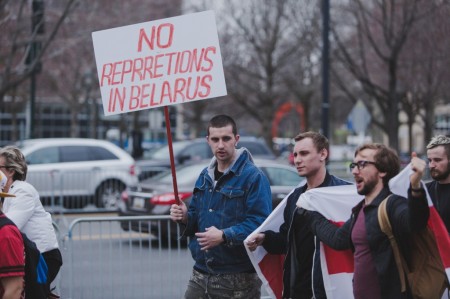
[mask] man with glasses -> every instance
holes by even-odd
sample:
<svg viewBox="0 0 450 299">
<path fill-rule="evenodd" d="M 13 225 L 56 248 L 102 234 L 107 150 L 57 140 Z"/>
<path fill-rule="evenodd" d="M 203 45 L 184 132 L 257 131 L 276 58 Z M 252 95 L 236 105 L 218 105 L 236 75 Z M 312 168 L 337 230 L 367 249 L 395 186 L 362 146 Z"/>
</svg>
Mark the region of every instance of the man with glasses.
<svg viewBox="0 0 450 299">
<path fill-rule="evenodd" d="M 413 172 L 410 177 L 410 186 L 408 190 L 408 200 L 400 196 L 392 194 L 388 185 L 389 180 L 398 174 L 400 167 L 399 158 L 393 150 L 381 144 L 372 143 L 363 145 L 356 150 L 353 162 L 349 165 L 355 180 L 357 193 L 366 197 L 356 206 L 352 210 L 350 219 L 342 226 L 338 228 L 317 212 L 305 212 L 310 221 L 311 228 L 318 238 L 327 245 L 337 250 L 352 249 L 354 258 L 353 294 L 355 299 L 382 298 L 412 298 L 409 289 L 405 290 L 407 294 L 402 293 L 400 279 L 390 242 L 387 236 L 381 231 L 377 215 L 380 203 L 387 198 L 387 213 L 392 226 L 394 235 L 399 245 L 400 250 L 405 257 L 409 257 L 408 246 L 412 234 L 426 228 L 429 215 L 429 210 L 423 187 L 420 181 L 426 166 L 426 162 L 418 158 L 415 153 L 412 154 L 411 165 Z"/>
<path fill-rule="evenodd" d="M 313 298 L 320 299 L 326 297 L 320 264 L 320 255 L 318 249 L 319 242 L 315 240 L 307 222 L 295 205 L 301 194 L 312 188 L 317 188 L 351 184 L 332 175 L 327 171 L 326 166 L 329 156 L 329 143 L 327 138 L 318 132 L 305 132 L 296 136 L 293 152 L 294 160 L 299 176 L 305 177 L 307 183 L 295 189 L 288 198 L 284 212 L 284 221 L 279 228 L 279 232 L 267 231 L 257 234 L 248 244 L 248 248 L 253 251 L 259 246 L 263 246 L 266 251 L 272 254 L 285 254 L 283 277 L 283 298 L 309 299 Z"/>
<path fill-rule="evenodd" d="M 426 184 L 434 206 L 441 217 L 449 233 L 450 233 L 450 138 L 443 135 L 439 135 L 434 137 L 427 146 L 427 155 L 430 171 L 430 175 L 434 180 Z"/>
</svg>

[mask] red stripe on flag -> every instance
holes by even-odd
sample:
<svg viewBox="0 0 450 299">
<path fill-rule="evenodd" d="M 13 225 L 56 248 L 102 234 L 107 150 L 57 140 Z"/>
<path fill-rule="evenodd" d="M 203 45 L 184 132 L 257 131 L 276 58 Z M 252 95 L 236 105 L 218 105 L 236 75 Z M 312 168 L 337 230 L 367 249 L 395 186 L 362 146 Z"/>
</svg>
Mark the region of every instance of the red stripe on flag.
<svg viewBox="0 0 450 299">
<path fill-rule="evenodd" d="M 263 258 L 258 264 L 264 276 L 267 280 L 271 289 L 274 293 L 277 299 L 282 298 L 283 281 L 282 283 L 283 273 L 283 265 L 285 257 L 284 255 L 272 254 L 266 254 Z"/>
<path fill-rule="evenodd" d="M 337 251 L 326 245 L 322 242 L 324 249 L 324 254 L 325 254 L 328 271 L 330 275 L 334 274 L 345 273 L 354 273 L 354 259 L 353 254 L 351 250 Z M 346 222 L 336 222 L 330 220 L 330 222 L 339 227 L 340 227 Z"/>
<path fill-rule="evenodd" d="M 334 274 L 345 273 L 354 273 L 354 261 L 353 254 L 351 250 L 338 251 L 333 249 L 329 247 L 324 244 L 324 252 L 326 259 L 328 271 L 330 275 Z"/>
<path fill-rule="evenodd" d="M 449 235 L 445 226 L 434 206 L 430 206 L 430 215 L 428 225 L 431 230 L 435 236 L 437 245 L 445 268 L 450 268 L 450 240 Z"/>
</svg>

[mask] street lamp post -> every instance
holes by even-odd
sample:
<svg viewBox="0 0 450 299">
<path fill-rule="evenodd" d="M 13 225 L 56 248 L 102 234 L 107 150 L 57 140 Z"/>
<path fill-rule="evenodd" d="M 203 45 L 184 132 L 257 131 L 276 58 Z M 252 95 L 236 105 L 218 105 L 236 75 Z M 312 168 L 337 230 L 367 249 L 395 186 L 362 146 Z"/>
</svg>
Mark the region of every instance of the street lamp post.
<svg viewBox="0 0 450 299">
<path fill-rule="evenodd" d="M 95 113 L 95 109 L 92 109 L 92 102 L 94 101 L 91 97 L 91 90 L 93 86 L 93 80 L 92 76 L 93 76 L 92 70 L 89 69 L 85 71 L 83 75 L 83 79 L 82 83 L 85 91 L 85 99 L 84 101 L 86 109 L 86 127 L 87 137 L 92 138 L 94 138 L 96 128 L 93 124 L 92 117 L 94 116 L 93 113 Z"/>
<path fill-rule="evenodd" d="M 323 44 L 322 49 L 322 92 L 323 96 L 322 111 L 322 127 L 323 135 L 329 138 L 329 31 L 330 7 L 329 0 L 323 0 L 322 5 L 323 28 L 322 29 Z"/>
<path fill-rule="evenodd" d="M 32 19 L 31 26 L 32 24 L 31 33 L 32 33 L 29 51 L 27 56 L 26 63 L 29 66 L 34 66 L 30 76 L 30 101 L 29 112 L 28 131 L 28 138 L 32 138 L 36 137 L 35 130 L 35 109 L 36 87 L 36 76 L 40 71 L 42 67 L 40 61 L 36 61 L 41 47 L 41 42 L 37 40 L 37 36 L 44 34 L 44 4 L 43 0 L 32 0 Z"/>
</svg>

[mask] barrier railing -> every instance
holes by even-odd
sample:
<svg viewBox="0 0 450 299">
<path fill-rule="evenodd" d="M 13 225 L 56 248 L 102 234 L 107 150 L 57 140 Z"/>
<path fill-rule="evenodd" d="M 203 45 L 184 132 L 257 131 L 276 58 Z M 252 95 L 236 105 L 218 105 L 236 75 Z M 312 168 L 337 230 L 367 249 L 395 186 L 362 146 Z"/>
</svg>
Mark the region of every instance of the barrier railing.
<svg viewBox="0 0 450 299">
<path fill-rule="evenodd" d="M 120 200 L 121 194 L 130 180 L 122 171 L 108 171 L 95 168 L 90 171 L 73 171 L 68 172 L 55 170 L 51 171 L 37 171 L 29 172 L 27 176 L 27 181 L 34 186 L 39 193 L 42 202 L 48 211 L 54 214 L 61 213 L 102 212 L 108 212 L 117 211 Z M 138 183 L 136 178 L 134 184 Z"/>
<path fill-rule="evenodd" d="M 84 217 L 73 220 L 70 224 L 67 232 L 62 239 L 62 249 L 64 264 L 58 277 L 58 290 L 62 298 L 70 299 L 83 298 L 159 298 L 182 298 L 193 267 L 193 261 L 185 241 L 175 238 L 171 228 L 169 216 L 147 216 L 119 217 L 115 216 L 107 217 Z M 157 236 L 137 231 L 122 231 L 121 222 L 138 221 L 161 227 L 161 231 L 167 231 L 167 236 Z M 261 298 L 268 298 L 266 294 Z"/>
</svg>

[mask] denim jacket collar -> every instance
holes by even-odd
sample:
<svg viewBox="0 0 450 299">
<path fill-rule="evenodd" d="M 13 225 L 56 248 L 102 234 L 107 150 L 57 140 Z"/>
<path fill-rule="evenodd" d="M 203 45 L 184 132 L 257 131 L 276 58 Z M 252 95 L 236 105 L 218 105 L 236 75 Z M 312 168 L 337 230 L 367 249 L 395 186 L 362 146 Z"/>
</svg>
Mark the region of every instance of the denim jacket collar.
<svg viewBox="0 0 450 299">
<path fill-rule="evenodd" d="M 253 163 L 253 158 L 251 154 L 247 149 L 243 147 L 244 148 L 236 149 L 236 155 L 234 160 L 228 168 L 224 171 L 224 175 L 225 175 L 230 171 L 236 174 L 236 176 L 239 176 L 243 170 L 248 156 L 248 160 L 252 161 Z M 207 170 L 210 177 L 214 182 L 214 170 L 217 164 L 217 160 L 216 157 L 214 157 L 213 156 Z"/>
</svg>

